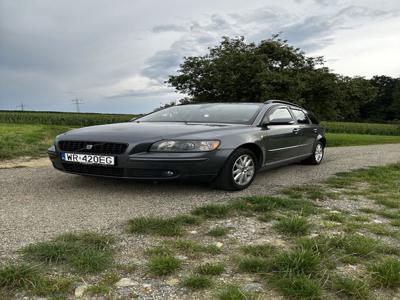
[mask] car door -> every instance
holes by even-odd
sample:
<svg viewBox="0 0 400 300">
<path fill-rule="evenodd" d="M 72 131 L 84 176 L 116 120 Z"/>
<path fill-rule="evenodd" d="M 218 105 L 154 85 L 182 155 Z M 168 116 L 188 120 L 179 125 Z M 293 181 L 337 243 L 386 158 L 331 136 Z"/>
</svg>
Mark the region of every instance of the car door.
<svg viewBox="0 0 400 300">
<path fill-rule="evenodd" d="M 264 146 L 266 151 L 266 164 L 272 164 L 276 162 L 283 161 L 298 156 L 297 151 L 299 143 L 298 135 L 299 125 L 295 123 L 295 122 L 287 106 L 276 106 L 271 109 L 265 114 L 263 122 L 263 130 L 265 130 Z"/>
<path fill-rule="evenodd" d="M 312 153 L 314 145 L 317 135 L 318 131 L 317 127 L 312 124 L 309 119 L 306 112 L 299 108 L 291 107 L 291 110 L 296 121 L 299 126 L 299 130 L 298 134 L 299 140 L 299 150 L 298 148 L 299 154 L 304 155 Z"/>
</svg>

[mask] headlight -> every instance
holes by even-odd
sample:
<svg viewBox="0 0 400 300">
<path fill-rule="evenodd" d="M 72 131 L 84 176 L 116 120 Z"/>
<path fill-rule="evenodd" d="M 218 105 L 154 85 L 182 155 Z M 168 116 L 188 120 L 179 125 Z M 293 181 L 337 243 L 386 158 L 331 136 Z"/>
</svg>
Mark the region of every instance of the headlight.
<svg viewBox="0 0 400 300">
<path fill-rule="evenodd" d="M 155 152 L 199 152 L 210 151 L 214 150 L 218 148 L 220 144 L 220 140 L 165 140 L 154 143 L 150 148 L 150 151 Z"/>
</svg>

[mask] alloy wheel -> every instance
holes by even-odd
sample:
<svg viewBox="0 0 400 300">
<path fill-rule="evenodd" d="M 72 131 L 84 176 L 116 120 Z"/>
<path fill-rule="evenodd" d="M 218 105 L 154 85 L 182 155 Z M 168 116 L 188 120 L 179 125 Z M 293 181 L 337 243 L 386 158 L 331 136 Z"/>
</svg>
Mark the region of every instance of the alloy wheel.
<svg viewBox="0 0 400 300">
<path fill-rule="evenodd" d="M 253 179 L 255 172 L 255 165 L 254 160 L 251 156 L 247 154 L 243 154 L 237 158 L 232 168 L 232 176 L 235 183 L 240 186 L 244 186 L 248 184 Z"/>
<path fill-rule="evenodd" d="M 317 147 L 316 145 L 314 156 L 315 154 L 315 161 L 318 163 L 322 160 L 323 156 L 323 150 L 324 152 L 323 146 L 319 143 L 318 145 L 317 143 Z"/>
</svg>

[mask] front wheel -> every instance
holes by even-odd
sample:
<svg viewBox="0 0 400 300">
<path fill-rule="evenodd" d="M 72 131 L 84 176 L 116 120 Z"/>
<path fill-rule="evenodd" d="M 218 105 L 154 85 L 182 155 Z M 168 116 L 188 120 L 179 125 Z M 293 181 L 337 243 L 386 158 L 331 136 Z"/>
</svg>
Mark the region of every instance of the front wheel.
<svg viewBox="0 0 400 300">
<path fill-rule="evenodd" d="M 312 155 L 306 160 L 305 161 L 306 163 L 314 165 L 318 165 L 322 162 L 324 155 L 324 145 L 322 142 L 318 141 L 314 147 L 314 150 Z"/>
<path fill-rule="evenodd" d="M 254 154 L 251 150 L 244 148 L 240 148 L 235 150 L 228 159 L 217 178 L 215 181 L 216 186 L 221 189 L 234 191 L 235 190 L 242 190 L 246 188 L 251 184 L 255 177 L 256 173 L 256 159 Z"/>
</svg>

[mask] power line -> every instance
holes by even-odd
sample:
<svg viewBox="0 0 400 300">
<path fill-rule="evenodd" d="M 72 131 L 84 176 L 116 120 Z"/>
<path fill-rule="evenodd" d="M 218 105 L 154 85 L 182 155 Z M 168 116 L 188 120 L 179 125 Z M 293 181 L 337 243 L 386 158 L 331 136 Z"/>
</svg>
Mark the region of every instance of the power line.
<svg viewBox="0 0 400 300">
<path fill-rule="evenodd" d="M 76 107 L 76 112 L 78 112 L 79 114 L 80 110 L 80 105 L 85 103 L 82 101 L 84 100 L 80 99 L 76 98 L 76 99 L 71 100 L 74 105 L 75 103 Z"/>
<path fill-rule="evenodd" d="M 15 107 L 21 110 L 21 111 L 25 111 L 24 110 L 26 107 L 23 103 L 22 101 L 21 104 Z"/>
</svg>

